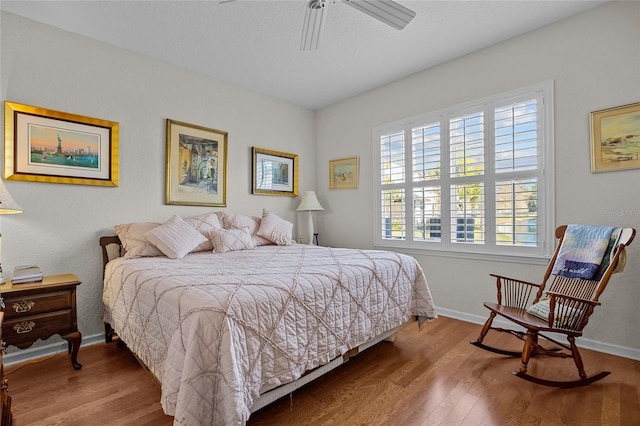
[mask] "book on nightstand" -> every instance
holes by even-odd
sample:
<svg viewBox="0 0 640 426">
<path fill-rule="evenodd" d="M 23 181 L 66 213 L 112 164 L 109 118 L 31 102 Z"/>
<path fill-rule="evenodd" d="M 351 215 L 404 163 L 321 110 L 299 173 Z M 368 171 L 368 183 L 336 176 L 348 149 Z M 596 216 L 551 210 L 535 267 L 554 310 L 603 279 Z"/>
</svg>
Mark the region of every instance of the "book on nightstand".
<svg viewBox="0 0 640 426">
<path fill-rule="evenodd" d="M 33 265 L 26 265 L 22 266 L 17 266 L 14 268 L 14 272 L 12 280 L 11 279 L 12 284 L 30 283 L 33 282 L 42 281 L 43 277 L 42 271 L 39 266 Z"/>
</svg>

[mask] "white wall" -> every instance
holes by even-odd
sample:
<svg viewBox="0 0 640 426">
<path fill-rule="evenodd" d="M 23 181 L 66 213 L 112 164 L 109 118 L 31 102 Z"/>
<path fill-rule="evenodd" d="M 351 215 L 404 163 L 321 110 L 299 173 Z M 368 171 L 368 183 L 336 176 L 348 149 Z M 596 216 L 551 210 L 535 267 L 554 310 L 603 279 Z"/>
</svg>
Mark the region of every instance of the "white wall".
<svg viewBox="0 0 640 426">
<path fill-rule="evenodd" d="M 377 125 L 550 79 L 555 81 L 556 224 L 571 223 L 610 224 L 640 228 L 640 170 L 590 174 L 589 112 L 640 101 L 640 2 L 616 2 L 427 70 L 319 111 L 317 118 L 318 145 L 317 164 L 319 198 L 327 210 L 319 215 L 320 231 L 323 242 L 330 245 L 368 248 L 373 246 L 373 155 L 372 128 Z M 488 273 L 516 274 L 525 279 L 538 280 L 544 267 L 422 255 L 417 257 L 424 269 L 438 307 L 467 319 L 484 321 L 487 312 L 482 306 L 482 301 L 495 299 L 495 286 Z M 640 299 L 640 238 L 628 252 L 630 261 L 624 274 L 617 276 L 601 300 L 605 307 L 595 312 L 585 334 L 585 338 L 609 345 L 623 345 L 625 354 L 640 358 L 640 310 L 638 306 Z M 358 190 L 328 191 L 328 163 L 330 159 L 360 156 L 360 184 Z M 438 40 L 425 40 L 424 49 Z M 616 350 L 611 346 L 600 349 Z"/>
<path fill-rule="evenodd" d="M 6 181 L 7 188 L 24 210 L 24 214 L 2 217 L 2 264 L 9 276 L 15 265 L 30 263 L 39 264 L 47 274 L 74 272 L 83 282 L 78 291 L 79 327 L 85 337 L 102 333 L 101 314 L 101 256 L 98 244 L 99 235 L 114 234 L 112 226 L 134 221 L 163 221 L 175 214 L 190 216 L 217 209 L 201 207 L 165 205 L 165 128 L 166 118 L 228 131 L 228 159 L 227 210 L 259 216 L 266 206 L 295 224 L 299 219 L 294 211 L 301 198 L 251 195 L 251 146 L 299 154 L 299 191 L 315 188 L 315 112 L 198 75 L 168 64 L 147 58 L 10 14 L 2 11 L 0 97 L 4 100 L 120 122 L 119 188 L 12 181 Z"/>
</svg>

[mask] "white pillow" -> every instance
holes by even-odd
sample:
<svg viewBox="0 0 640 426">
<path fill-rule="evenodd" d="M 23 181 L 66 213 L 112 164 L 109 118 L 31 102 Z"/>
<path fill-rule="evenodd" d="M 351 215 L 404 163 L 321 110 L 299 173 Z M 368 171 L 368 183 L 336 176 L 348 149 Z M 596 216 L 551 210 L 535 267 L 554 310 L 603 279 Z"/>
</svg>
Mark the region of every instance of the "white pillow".
<svg viewBox="0 0 640 426">
<path fill-rule="evenodd" d="M 218 214 L 214 212 L 186 218 L 183 219 L 197 230 L 205 237 L 205 241 L 192 250 L 192 252 L 205 251 L 212 251 L 213 246 L 210 240 L 210 232 L 213 230 L 218 230 L 223 228 L 220 222 Z"/>
<path fill-rule="evenodd" d="M 249 233 L 247 228 L 241 229 L 229 229 L 215 230 L 211 231 L 211 240 L 213 244 L 213 253 L 222 253 L 241 250 L 250 250 L 255 249 L 256 246 L 254 241 Z"/>
<path fill-rule="evenodd" d="M 257 234 L 257 235 L 265 238 L 278 245 L 291 245 L 292 237 L 293 224 L 287 220 L 283 219 L 268 209 L 263 209 L 263 214 Z"/>
<path fill-rule="evenodd" d="M 224 212 L 223 215 L 224 229 L 237 229 L 248 228 L 248 231 L 254 241 L 256 246 L 267 245 L 272 244 L 272 242 L 265 238 L 257 234 L 261 222 L 260 218 L 238 214 Z"/>
<path fill-rule="evenodd" d="M 554 327 L 565 328 L 571 324 L 581 313 L 581 311 L 571 307 L 567 307 L 560 303 L 556 303 L 556 312 L 562 315 L 554 315 Z M 550 313 L 550 300 L 547 298 L 543 298 L 537 303 L 526 309 L 527 313 L 547 321 Z"/>
<path fill-rule="evenodd" d="M 164 254 L 144 236 L 145 233 L 159 226 L 159 223 L 141 222 L 136 222 L 134 223 L 122 224 L 114 226 L 114 228 L 125 250 L 124 258 L 148 257 L 157 256 L 161 256 Z"/>
<path fill-rule="evenodd" d="M 207 240 L 202 234 L 178 215 L 174 215 L 173 217 L 163 224 L 146 232 L 144 236 L 162 252 L 166 256 L 172 259 L 180 259 Z"/>
<path fill-rule="evenodd" d="M 526 309 L 526 312 L 532 315 L 542 319 L 547 320 L 550 312 L 550 304 L 549 299 L 541 299 L 540 301 L 532 305 Z"/>
</svg>

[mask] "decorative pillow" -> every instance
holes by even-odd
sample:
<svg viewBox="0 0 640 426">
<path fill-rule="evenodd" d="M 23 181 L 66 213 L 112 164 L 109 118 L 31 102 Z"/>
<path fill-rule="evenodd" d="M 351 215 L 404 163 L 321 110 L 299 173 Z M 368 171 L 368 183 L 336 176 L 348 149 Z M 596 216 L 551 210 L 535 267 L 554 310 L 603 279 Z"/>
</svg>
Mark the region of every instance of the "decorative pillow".
<svg viewBox="0 0 640 426">
<path fill-rule="evenodd" d="M 265 238 L 257 234 L 261 222 L 260 218 L 238 214 L 224 212 L 223 215 L 224 229 L 237 229 L 248 228 L 248 231 L 254 241 L 256 246 L 267 245 L 272 244 L 272 242 Z"/>
<path fill-rule="evenodd" d="M 114 226 L 114 228 L 125 250 L 125 258 L 161 256 L 163 255 L 144 235 L 144 233 L 160 225 L 159 223 L 141 222 L 137 222 L 135 223 L 122 224 Z"/>
<path fill-rule="evenodd" d="M 292 237 L 293 224 L 287 220 L 283 219 L 268 209 L 263 209 L 263 214 L 257 234 L 257 235 L 265 238 L 278 245 L 291 245 Z"/>
<path fill-rule="evenodd" d="M 213 249 L 214 253 L 222 253 L 241 250 L 250 250 L 255 249 L 256 246 L 254 241 L 249 233 L 247 228 L 241 229 L 229 229 L 215 230 L 211 231 L 211 240 L 213 244 Z"/>
<path fill-rule="evenodd" d="M 560 303 L 556 303 L 556 313 L 561 315 L 554 316 L 554 322 L 553 326 L 561 328 L 568 326 L 581 312 L 577 309 L 566 307 Z M 547 321 L 550 313 L 550 301 L 548 298 L 542 300 L 526 309 L 527 313 Z"/>
<path fill-rule="evenodd" d="M 144 235 L 147 239 L 159 249 L 163 254 L 172 259 L 180 259 L 207 240 L 202 234 L 178 215 L 174 215 L 173 217 L 163 224 L 148 231 Z"/>
<path fill-rule="evenodd" d="M 212 230 L 224 229 L 220 222 L 218 213 L 213 212 L 183 219 L 197 230 L 205 237 L 205 241 L 192 250 L 192 252 L 205 251 L 212 251 L 213 246 L 210 240 L 210 234 Z"/>
<path fill-rule="evenodd" d="M 549 299 L 541 299 L 540 301 L 534 304 L 526 309 L 527 313 L 542 319 L 547 320 L 549 315 L 550 309 Z"/>
</svg>

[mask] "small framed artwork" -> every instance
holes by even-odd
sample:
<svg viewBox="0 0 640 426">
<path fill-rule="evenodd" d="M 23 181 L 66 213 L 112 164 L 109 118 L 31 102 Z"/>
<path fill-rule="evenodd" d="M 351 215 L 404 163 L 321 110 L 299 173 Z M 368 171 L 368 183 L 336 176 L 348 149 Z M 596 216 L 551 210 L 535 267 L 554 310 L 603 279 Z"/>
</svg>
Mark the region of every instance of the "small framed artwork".
<svg viewBox="0 0 640 426">
<path fill-rule="evenodd" d="M 115 122 L 6 101 L 4 107 L 5 139 L 5 159 L 4 178 L 9 180 L 31 181 L 53 183 L 107 186 L 118 186 L 118 146 L 119 124 Z"/>
<path fill-rule="evenodd" d="M 636 103 L 593 112 L 590 117 L 591 127 L 591 172 L 601 172 L 640 168 L 640 103 Z"/>
<path fill-rule="evenodd" d="M 266 195 L 298 196 L 298 155 L 254 147 L 252 149 L 252 161 L 253 165 L 252 170 L 252 193 Z"/>
<path fill-rule="evenodd" d="M 168 119 L 166 123 L 166 190 L 165 203 L 171 205 L 214 206 L 226 206 L 227 154 L 227 132 Z"/>
<path fill-rule="evenodd" d="M 359 160 L 357 156 L 352 158 L 334 160 L 330 160 L 329 165 L 329 189 L 358 189 L 358 174 Z"/>
</svg>

